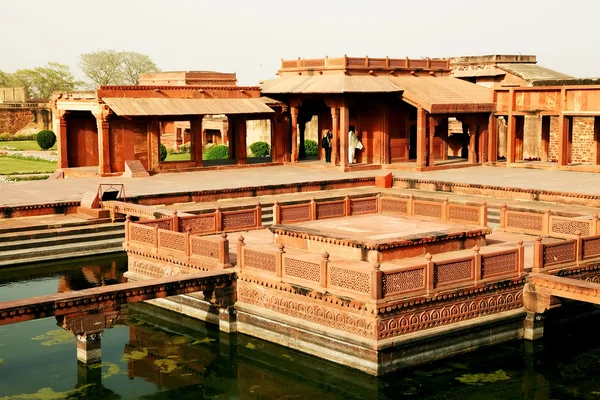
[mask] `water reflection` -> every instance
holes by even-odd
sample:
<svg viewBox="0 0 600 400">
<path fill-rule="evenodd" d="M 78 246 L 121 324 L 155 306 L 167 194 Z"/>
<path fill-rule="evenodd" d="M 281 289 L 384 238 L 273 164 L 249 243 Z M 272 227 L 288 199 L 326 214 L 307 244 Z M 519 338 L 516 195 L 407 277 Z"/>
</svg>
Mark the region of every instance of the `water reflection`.
<svg viewBox="0 0 600 400">
<path fill-rule="evenodd" d="M 15 300 L 30 297 L 84 289 L 88 288 L 127 282 L 123 275 L 127 270 L 127 261 L 126 252 L 109 255 L 58 261 L 45 263 L 37 263 L 32 265 L 13 268 L 3 268 L 0 277 L 0 301 Z"/>
</svg>

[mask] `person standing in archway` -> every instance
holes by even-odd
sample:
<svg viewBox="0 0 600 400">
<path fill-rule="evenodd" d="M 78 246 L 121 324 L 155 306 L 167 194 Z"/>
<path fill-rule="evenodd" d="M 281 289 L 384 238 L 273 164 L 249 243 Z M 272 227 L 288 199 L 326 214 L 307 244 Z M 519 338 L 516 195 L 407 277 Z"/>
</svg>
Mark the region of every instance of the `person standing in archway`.
<svg viewBox="0 0 600 400">
<path fill-rule="evenodd" d="M 322 146 L 325 150 L 325 158 L 327 163 L 331 163 L 332 145 L 332 141 L 333 137 L 332 133 L 328 130 L 327 129 L 325 133 L 323 136 L 322 142 Z"/>
<path fill-rule="evenodd" d="M 348 152 L 349 164 L 353 164 L 354 162 L 355 155 L 355 151 L 357 148 L 360 150 L 364 149 L 362 144 L 352 129 L 349 133 L 349 150 Z"/>
</svg>

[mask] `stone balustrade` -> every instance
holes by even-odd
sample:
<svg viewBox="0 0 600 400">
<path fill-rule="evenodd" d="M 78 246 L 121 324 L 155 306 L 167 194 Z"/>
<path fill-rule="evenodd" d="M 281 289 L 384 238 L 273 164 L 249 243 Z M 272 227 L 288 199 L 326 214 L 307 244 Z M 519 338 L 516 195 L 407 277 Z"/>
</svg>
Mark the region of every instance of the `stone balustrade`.
<svg viewBox="0 0 600 400">
<path fill-rule="evenodd" d="M 136 223 L 126 220 L 126 240 L 124 246 L 127 251 L 131 251 L 139 255 L 153 258 L 158 255 L 163 258 L 168 257 L 173 261 L 192 268 L 201 269 L 228 268 L 232 266 L 229 261 L 229 242 L 225 233 L 218 236 L 201 236 L 192 233 L 189 227 L 186 232 L 179 232 L 169 229 L 161 228 L 158 224 L 166 222 L 173 223 L 171 219 L 165 220 L 153 220 Z"/>
<path fill-rule="evenodd" d="M 554 273 L 560 270 L 569 269 L 576 269 L 583 265 L 600 263 L 600 235 L 582 237 L 581 232 L 575 232 L 575 239 L 571 239 L 553 243 L 543 243 L 540 235 L 534 245 L 534 255 L 533 272 L 543 272 Z"/>
<path fill-rule="evenodd" d="M 344 70 L 353 69 L 387 69 L 391 70 L 404 69 L 446 70 L 450 70 L 450 59 L 434 59 L 428 58 L 420 59 L 400 58 L 388 58 L 351 57 L 343 56 L 345 57 L 334 58 L 324 57 L 326 58 L 308 59 L 299 58 L 294 60 L 281 60 L 281 66 L 280 71 L 289 71 L 313 69 L 320 70 L 325 70 L 329 69 L 333 70 L 340 69 Z"/>
<path fill-rule="evenodd" d="M 305 202 L 298 204 L 282 205 L 277 201 L 275 201 L 273 210 L 274 220 L 274 224 L 285 224 L 302 222 L 329 218 L 342 217 L 361 214 L 376 213 L 379 211 L 379 203 L 378 196 L 352 198 L 347 195 L 344 199 L 334 200 L 317 201 L 313 198 L 309 202 Z"/>
<path fill-rule="evenodd" d="M 421 259 L 409 259 L 406 266 L 400 266 L 396 263 L 372 263 L 342 259 L 331 259 L 328 253 L 321 254 L 295 251 L 291 254 L 286 254 L 283 244 L 274 245 L 248 246 L 244 243 L 244 238 L 240 236 L 237 243 L 238 265 L 241 276 L 250 276 L 263 280 L 300 286 L 358 300 L 383 300 L 388 301 L 416 297 L 432 296 L 445 292 L 464 288 L 477 287 L 504 280 L 519 279 L 523 276 L 525 263 L 522 242 L 518 242 L 514 248 L 499 250 L 493 247 L 476 247 L 467 255 L 464 251 L 450 259 L 445 253 L 435 257 L 429 254 Z"/>
<path fill-rule="evenodd" d="M 600 223 L 597 213 L 590 217 L 585 216 L 569 217 L 554 215 L 549 210 L 536 212 L 537 211 L 525 211 L 513 209 L 509 209 L 506 205 L 501 206 L 500 221 L 500 229 L 509 232 L 537 235 L 545 237 L 551 237 L 567 239 L 575 238 L 578 232 L 582 236 L 600 235 Z"/>
</svg>

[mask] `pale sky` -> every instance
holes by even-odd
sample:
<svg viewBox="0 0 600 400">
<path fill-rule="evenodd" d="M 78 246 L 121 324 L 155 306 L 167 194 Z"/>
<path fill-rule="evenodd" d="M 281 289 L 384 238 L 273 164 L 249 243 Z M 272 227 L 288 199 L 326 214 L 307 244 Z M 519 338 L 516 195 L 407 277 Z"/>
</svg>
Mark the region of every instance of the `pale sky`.
<svg viewBox="0 0 600 400">
<path fill-rule="evenodd" d="M 0 0 L 1 37 L 0 42 L 0 70 L 7 72 L 40 66 L 52 61 L 69 65 L 78 78 L 84 78 L 77 65 L 79 54 L 100 50 L 135 51 L 149 55 L 161 70 L 212 70 L 237 73 L 239 84 L 257 85 L 260 80 L 273 78 L 280 65 L 280 59 L 356 56 L 403 58 L 440 57 L 493 54 L 536 54 L 540 65 L 579 77 L 600 76 L 600 33 L 598 20 L 600 2 L 593 0 L 388 0 L 279 0 L 94 0 Z"/>
</svg>

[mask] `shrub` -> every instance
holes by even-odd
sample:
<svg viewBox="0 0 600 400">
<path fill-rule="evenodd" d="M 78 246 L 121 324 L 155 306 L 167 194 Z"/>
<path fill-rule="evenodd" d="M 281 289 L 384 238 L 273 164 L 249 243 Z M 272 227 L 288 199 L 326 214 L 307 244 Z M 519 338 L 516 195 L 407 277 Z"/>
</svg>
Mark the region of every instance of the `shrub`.
<svg viewBox="0 0 600 400">
<path fill-rule="evenodd" d="M 43 130 L 39 132 L 38 132 L 36 136 L 36 140 L 41 149 L 46 150 L 50 149 L 56 142 L 56 137 L 53 131 L 47 130 Z"/>
<path fill-rule="evenodd" d="M 187 142 L 179 146 L 179 152 L 182 153 L 190 153 L 191 147 L 191 142 Z"/>
<path fill-rule="evenodd" d="M 13 136 L 11 134 L 7 133 L 4 133 L 0 134 L 0 141 L 11 141 L 13 140 Z"/>
<path fill-rule="evenodd" d="M 317 142 L 313 140 L 308 139 L 304 141 L 305 155 L 308 156 L 317 156 L 318 154 L 318 144 Z"/>
<path fill-rule="evenodd" d="M 265 157 L 269 156 L 270 152 L 270 147 L 268 143 L 262 141 L 258 141 L 253 143 L 249 146 L 252 153 L 254 157 Z"/>
<path fill-rule="evenodd" d="M 209 147 L 207 146 L 204 154 L 203 159 L 207 160 L 211 160 L 228 159 L 229 157 L 229 147 L 225 145 L 214 145 Z"/>
<path fill-rule="evenodd" d="M 160 160 L 161 162 L 165 160 L 166 159 L 168 154 L 167 149 L 163 144 L 160 144 L 160 156 L 159 154 Z"/>
</svg>

